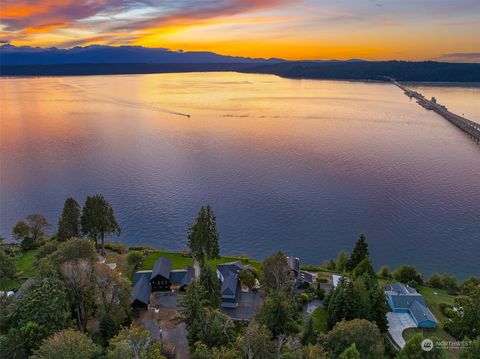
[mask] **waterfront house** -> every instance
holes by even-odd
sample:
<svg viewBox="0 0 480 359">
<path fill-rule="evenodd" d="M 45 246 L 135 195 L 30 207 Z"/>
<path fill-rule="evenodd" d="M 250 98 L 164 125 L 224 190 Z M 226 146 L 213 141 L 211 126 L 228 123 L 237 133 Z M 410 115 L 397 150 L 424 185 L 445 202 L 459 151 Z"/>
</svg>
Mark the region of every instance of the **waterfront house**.
<svg viewBox="0 0 480 359">
<path fill-rule="evenodd" d="M 387 286 L 385 293 L 387 298 L 388 304 L 393 312 L 398 313 L 408 313 L 411 317 L 418 328 L 435 328 L 437 325 L 437 320 L 428 308 L 424 300 L 423 296 L 410 286 L 400 283 L 396 283 Z"/>
<path fill-rule="evenodd" d="M 137 271 L 134 276 L 133 286 L 132 293 L 132 305 L 134 308 L 145 309 L 149 309 L 151 290 L 151 285 L 150 280 L 152 271 Z"/>
<path fill-rule="evenodd" d="M 300 269 L 300 261 L 299 257 L 287 256 L 287 263 L 290 268 L 297 287 L 301 287 L 301 286 L 306 284 L 311 285 L 315 283 L 316 279 L 316 275 L 314 274 Z"/>
<path fill-rule="evenodd" d="M 189 266 L 183 269 L 173 270 L 171 269 L 172 265 L 171 261 L 166 257 L 161 257 L 156 261 L 152 270 L 141 271 L 137 271 L 134 277 L 132 293 L 132 307 L 148 309 L 150 302 L 151 292 L 171 290 L 185 290 L 186 286 L 195 278 L 195 272 L 194 268 Z"/>
<path fill-rule="evenodd" d="M 236 308 L 238 305 L 238 301 L 241 290 L 240 286 L 240 282 L 238 279 L 238 273 L 245 268 L 239 260 L 235 262 L 225 263 L 217 265 L 217 275 L 221 282 L 221 308 Z"/>
<path fill-rule="evenodd" d="M 169 290 L 170 288 L 170 275 L 172 263 L 170 259 L 166 257 L 160 257 L 155 263 L 151 273 L 151 277 L 150 281 L 151 283 L 152 291 L 156 291 Z"/>
</svg>

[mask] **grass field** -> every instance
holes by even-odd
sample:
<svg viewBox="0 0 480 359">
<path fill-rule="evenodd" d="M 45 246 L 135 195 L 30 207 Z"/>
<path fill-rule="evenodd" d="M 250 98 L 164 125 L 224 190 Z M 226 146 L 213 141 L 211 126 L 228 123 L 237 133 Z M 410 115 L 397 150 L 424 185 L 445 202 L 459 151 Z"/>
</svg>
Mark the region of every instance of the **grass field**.
<svg viewBox="0 0 480 359">
<path fill-rule="evenodd" d="M 325 309 L 323 308 L 316 308 L 312 313 L 312 318 L 315 328 L 318 332 L 325 333 L 327 332 L 327 314 Z"/>
<path fill-rule="evenodd" d="M 18 289 L 25 280 L 36 275 L 36 271 L 35 264 L 36 259 L 35 256 L 38 250 L 31 250 L 21 254 L 18 258 L 16 263 L 17 267 L 18 276 L 16 280 L 5 281 L 4 285 L 6 290 L 14 290 Z"/>
<path fill-rule="evenodd" d="M 183 257 L 180 253 L 176 253 L 164 251 L 154 251 L 146 256 L 141 269 L 148 270 L 152 269 L 156 260 L 163 256 L 169 258 L 172 262 L 172 269 L 179 269 L 183 268 L 187 266 L 193 266 L 193 258 L 189 257 Z M 254 260 L 244 258 L 227 256 L 221 258 L 210 261 L 210 264 L 214 267 L 219 264 L 224 263 L 236 261 L 242 261 L 243 264 L 248 264 L 252 265 L 255 269 L 261 270 L 262 263 Z"/>
</svg>

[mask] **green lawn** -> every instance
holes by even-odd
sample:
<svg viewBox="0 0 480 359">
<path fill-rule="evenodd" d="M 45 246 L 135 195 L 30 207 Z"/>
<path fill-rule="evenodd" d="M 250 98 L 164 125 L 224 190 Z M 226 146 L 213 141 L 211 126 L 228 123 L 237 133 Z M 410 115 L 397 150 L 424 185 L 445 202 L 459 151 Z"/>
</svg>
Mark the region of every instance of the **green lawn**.
<svg viewBox="0 0 480 359">
<path fill-rule="evenodd" d="M 183 268 L 187 266 L 193 266 L 193 259 L 190 257 L 183 257 L 180 253 L 176 253 L 164 251 L 154 251 L 146 256 L 141 269 L 148 270 L 152 269 L 156 260 L 163 256 L 169 258 L 172 262 L 172 269 L 179 269 Z M 261 269 L 261 263 L 250 259 L 235 257 L 226 256 L 219 259 L 212 260 L 211 263 L 212 267 L 216 267 L 216 265 L 223 263 L 231 262 L 240 260 L 244 264 L 250 264 L 255 268 L 259 270 Z"/>
<path fill-rule="evenodd" d="M 14 290 L 18 289 L 25 280 L 36 275 L 36 271 L 35 264 L 36 260 L 35 256 L 38 250 L 31 250 L 21 254 L 17 259 L 16 264 L 17 268 L 18 276 L 16 280 L 5 281 L 4 285 L 6 290 Z"/>
<path fill-rule="evenodd" d="M 327 314 L 325 309 L 323 308 L 316 308 L 311 314 L 315 328 L 318 332 L 325 333 L 327 332 Z"/>
</svg>

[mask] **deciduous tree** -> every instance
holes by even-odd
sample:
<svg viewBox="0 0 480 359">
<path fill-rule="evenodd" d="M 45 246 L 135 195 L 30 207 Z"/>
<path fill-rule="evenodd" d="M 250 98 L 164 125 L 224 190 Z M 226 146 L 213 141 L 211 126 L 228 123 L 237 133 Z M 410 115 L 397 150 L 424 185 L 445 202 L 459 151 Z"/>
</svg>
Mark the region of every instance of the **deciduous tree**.
<svg viewBox="0 0 480 359">
<path fill-rule="evenodd" d="M 132 325 L 130 328 L 124 328 L 110 341 L 110 345 L 107 352 L 107 359 L 118 359 L 120 358 L 125 359 L 166 359 L 162 355 L 157 341 L 153 340 L 147 330 Z"/>
<path fill-rule="evenodd" d="M 241 358 L 248 359 L 273 359 L 277 357 L 277 352 L 275 344 L 272 339 L 272 334 L 265 325 L 260 324 L 256 320 L 252 320 L 249 324 L 242 336 L 237 337 L 236 344 L 237 347 L 241 353 Z"/>
<path fill-rule="evenodd" d="M 101 354 L 101 348 L 97 345 L 84 333 L 71 329 L 66 329 L 55 334 L 46 339 L 32 357 L 34 359 L 91 359 L 98 358 Z"/>
<path fill-rule="evenodd" d="M 81 259 L 74 261 L 68 261 L 61 264 L 60 269 L 69 292 L 70 302 L 75 313 L 75 318 L 77 325 L 77 329 L 86 332 L 86 323 L 87 317 L 86 308 L 86 304 L 93 288 L 93 267 L 91 262 L 85 259 Z"/>
<path fill-rule="evenodd" d="M 383 358 L 384 350 L 383 338 L 379 330 L 375 324 L 363 319 L 356 319 L 349 321 L 344 321 L 337 323 L 333 329 L 327 334 L 321 334 L 319 337 L 319 343 L 330 351 L 334 357 L 338 357 L 342 353 L 354 343 L 356 344 L 356 348 L 360 354 L 361 358 L 370 359 Z"/>
<path fill-rule="evenodd" d="M 422 341 L 425 339 L 421 333 L 417 333 L 412 337 L 408 340 L 404 347 L 400 351 L 397 356 L 398 359 L 423 359 L 421 358 L 430 359 L 442 359 L 447 357 L 445 350 L 439 347 L 434 344 L 431 350 L 427 351 L 423 350 L 422 345 Z M 434 343 L 440 340 L 431 336 L 429 339 Z"/>
<path fill-rule="evenodd" d="M 264 289 L 268 291 L 283 291 L 291 289 L 293 284 L 293 277 L 291 269 L 288 264 L 286 256 L 281 252 L 280 251 L 265 259 L 263 267 L 264 271 L 263 272 Z"/>
</svg>

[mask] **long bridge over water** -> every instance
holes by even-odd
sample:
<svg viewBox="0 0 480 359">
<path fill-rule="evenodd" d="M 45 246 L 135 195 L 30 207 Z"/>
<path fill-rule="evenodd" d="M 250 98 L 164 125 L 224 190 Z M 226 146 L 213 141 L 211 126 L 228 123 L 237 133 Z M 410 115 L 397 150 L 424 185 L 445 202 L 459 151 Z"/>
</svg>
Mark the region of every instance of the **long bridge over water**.
<svg viewBox="0 0 480 359">
<path fill-rule="evenodd" d="M 443 117 L 451 123 L 473 137 L 476 141 L 480 142 L 480 124 L 458 115 L 448 111 L 446 107 L 436 102 L 436 100 L 434 97 L 430 100 L 426 99 L 421 93 L 414 91 L 400 84 L 392 78 L 388 78 L 391 82 L 404 91 L 404 92 L 408 97 L 416 99 L 418 104 L 427 109 L 435 112 Z"/>
</svg>

